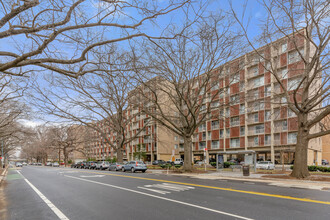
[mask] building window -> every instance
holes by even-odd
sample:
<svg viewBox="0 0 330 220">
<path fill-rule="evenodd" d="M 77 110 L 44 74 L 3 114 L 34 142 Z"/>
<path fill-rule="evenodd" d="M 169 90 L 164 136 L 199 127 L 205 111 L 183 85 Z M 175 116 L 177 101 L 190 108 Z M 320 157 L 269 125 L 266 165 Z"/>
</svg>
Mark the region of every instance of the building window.
<svg viewBox="0 0 330 220">
<path fill-rule="evenodd" d="M 206 105 L 204 103 L 200 108 L 200 110 L 201 112 L 205 110 L 206 110 Z"/>
<path fill-rule="evenodd" d="M 265 121 L 270 121 L 271 119 L 271 111 L 265 111 Z"/>
<path fill-rule="evenodd" d="M 174 149 L 178 149 L 178 144 L 175 144 L 174 147 Z"/>
<path fill-rule="evenodd" d="M 286 131 L 287 129 L 287 121 L 286 120 L 282 122 L 282 131 Z"/>
<path fill-rule="evenodd" d="M 281 46 L 281 52 L 283 53 L 287 51 L 287 43 L 283 43 Z"/>
<path fill-rule="evenodd" d="M 199 131 L 205 131 L 206 129 L 206 125 L 204 123 L 199 126 Z"/>
<path fill-rule="evenodd" d="M 208 140 L 211 140 L 212 139 L 211 132 L 208 132 Z"/>
<path fill-rule="evenodd" d="M 219 88 L 219 82 L 215 82 L 211 88 L 211 91 L 218 90 Z"/>
<path fill-rule="evenodd" d="M 254 137 L 254 146 L 259 146 L 259 140 L 258 136 L 256 137 Z"/>
<path fill-rule="evenodd" d="M 206 140 L 206 132 L 202 132 L 202 139 L 203 141 Z"/>
<path fill-rule="evenodd" d="M 233 138 L 231 139 L 230 140 L 230 148 L 235 148 L 240 147 L 240 139 L 238 138 Z"/>
<path fill-rule="evenodd" d="M 232 117 L 230 121 L 230 125 L 233 126 L 238 126 L 239 124 L 239 117 Z"/>
<path fill-rule="evenodd" d="M 255 128 L 255 133 L 258 134 L 264 133 L 264 124 L 260 124 L 262 125 L 256 125 Z"/>
<path fill-rule="evenodd" d="M 259 87 L 264 85 L 264 76 L 260 77 L 259 77 L 255 79 L 254 78 L 253 85 L 255 87 Z"/>
<path fill-rule="evenodd" d="M 244 82 L 240 82 L 239 89 L 240 92 L 244 91 L 245 85 L 245 83 Z"/>
<path fill-rule="evenodd" d="M 219 129 L 219 121 L 212 121 L 211 124 L 211 129 L 214 130 Z"/>
<path fill-rule="evenodd" d="M 271 86 L 265 86 L 265 94 L 264 92 L 265 97 L 267 97 L 271 95 Z"/>
<path fill-rule="evenodd" d="M 211 142 L 211 149 L 218 149 L 219 147 L 219 141 L 217 140 L 215 140 Z"/>
<path fill-rule="evenodd" d="M 230 129 L 226 129 L 226 137 L 230 137 Z"/>
<path fill-rule="evenodd" d="M 259 122 L 259 117 L 258 113 L 254 113 L 252 116 L 253 122 Z"/>
<path fill-rule="evenodd" d="M 228 108 L 226 108 L 226 111 L 225 116 L 228 117 L 230 116 L 230 109 Z"/>
<path fill-rule="evenodd" d="M 288 88 L 289 92 L 291 90 L 296 90 L 301 82 L 302 80 L 302 78 L 298 77 L 300 78 L 290 79 L 288 82 Z M 301 86 L 301 84 L 299 88 L 303 87 Z"/>
<path fill-rule="evenodd" d="M 300 49 L 299 52 L 297 51 L 290 52 L 288 58 L 289 56 L 289 64 L 291 64 L 297 62 L 301 60 L 301 57 L 299 53 L 300 52 L 303 57 L 304 53 L 304 50 L 302 49 Z"/>
<path fill-rule="evenodd" d="M 212 102 L 211 105 L 212 108 L 215 108 L 219 106 L 220 104 L 220 103 L 216 101 L 217 102 Z"/>
<path fill-rule="evenodd" d="M 237 83 L 240 81 L 240 74 L 238 73 L 231 75 L 231 82 L 232 84 Z"/>
<path fill-rule="evenodd" d="M 244 136 L 245 134 L 245 128 L 246 127 L 242 126 L 240 128 L 240 136 Z"/>
<path fill-rule="evenodd" d="M 176 142 L 178 140 L 178 136 L 175 136 L 174 139 Z"/>
<path fill-rule="evenodd" d="M 288 144 L 296 144 L 297 140 L 297 133 L 296 132 L 294 133 L 288 133 Z"/>
<path fill-rule="evenodd" d="M 240 99 L 239 100 L 239 95 L 237 94 L 238 95 L 234 95 L 230 97 L 231 104 L 234 105 L 239 103 Z"/>
<path fill-rule="evenodd" d="M 294 111 L 292 111 L 289 107 L 288 110 L 288 117 L 296 117 L 296 115 Z"/>
<path fill-rule="evenodd" d="M 288 70 L 289 69 L 285 68 L 281 70 L 281 78 L 283 79 L 287 79 L 288 77 Z"/>
<path fill-rule="evenodd" d="M 245 114 L 245 104 L 241 104 L 240 106 L 239 113 L 241 114 Z"/>
<path fill-rule="evenodd" d="M 265 135 L 265 145 L 270 145 L 271 141 L 271 135 Z"/>
<path fill-rule="evenodd" d="M 252 67 L 249 71 L 250 78 L 251 77 L 253 77 L 258 75 L 259 73 L 258 66 L 254 66 L 256 67 Z"/>
<path fill-rule="evenodd" d="M 222 128 L 219 133 L 220 138 L 223 138 L 224 136 L 224 130 Z"/>
<path fill-rule="evenodd" d="M 204 150 L 205 147 L 206 149 L 206 142 L 199 142 L 199 150 Z"/>
</svg>

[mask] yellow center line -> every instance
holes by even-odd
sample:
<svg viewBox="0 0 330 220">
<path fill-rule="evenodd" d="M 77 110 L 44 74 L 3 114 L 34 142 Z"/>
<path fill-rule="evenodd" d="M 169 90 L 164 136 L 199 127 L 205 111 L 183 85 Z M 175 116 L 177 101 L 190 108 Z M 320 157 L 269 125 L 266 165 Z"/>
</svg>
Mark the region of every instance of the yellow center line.
<svg viewBox="0 0 330 220">
<path fill-rule="evenodd" d="M 330 201 L 324 201 L 316 200 L 305 198 L 301 198 L 289 196 L 274 194 L 258 192 L 242 190 L 238 190 L 236 189 L 219 187 L 204 185 L 195 184 L 182 182 L 173 181 L 157 179 L 148 178 L 131 176 L 115 174 L 105 173 L 101 172 L 85 171 L 79 171 L 89 173 L 106 175 L 111 176 L 115 176 L 120 177 L 137 179 L 154 181 L 161 182 L 171 183 L 198 187 L 204 188 L 221 190 L 226 191 L 242 193 L 269 197 L 285 199 L 298 201 L 307 202 L 313 203 L 330 205 Z"/>
</svg>

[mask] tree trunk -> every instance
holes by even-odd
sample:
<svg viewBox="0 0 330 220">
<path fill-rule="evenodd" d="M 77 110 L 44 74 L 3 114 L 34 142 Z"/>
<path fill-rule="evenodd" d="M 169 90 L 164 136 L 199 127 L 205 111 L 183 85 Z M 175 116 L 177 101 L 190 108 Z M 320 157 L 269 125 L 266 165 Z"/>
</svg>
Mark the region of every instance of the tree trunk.
<svg viewBox="0 0 330 220">
<path fill-rule="evenodd" d="M 121 148 L 120 148 L 116 150 L 117 156 L 117 162 L 122 163 L 123 161 L 123 152 Z"/>
<path fill-rule="evenodd" d="M 307 161 L 307 157 L 308 143 L 309 141 L 307 137 L 308 135 L 308 129 L 305 128 L 299 125 L 298 129 L 297 138 L 297 142 L 295 151 L 294 166 L 291 176 L 300 179 L 310 176 L 308 169 Z"/>
<path fill-rule="evenodd" d="M 192 164 L 192 140 L 191 136 L 188 137 L 184 136 L 184 164 L 183 168 L 185 172 L 186 171 L 191 172 L 193 167 Z"/>
</svg>

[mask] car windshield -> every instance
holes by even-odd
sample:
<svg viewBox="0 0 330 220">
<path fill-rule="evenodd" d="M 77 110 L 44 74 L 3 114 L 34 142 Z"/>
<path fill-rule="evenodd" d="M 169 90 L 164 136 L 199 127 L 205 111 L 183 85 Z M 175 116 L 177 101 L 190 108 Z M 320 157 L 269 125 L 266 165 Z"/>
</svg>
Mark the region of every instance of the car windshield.
<svg viewBox="0 0 330 220">
<path fill-rule="evenodd" d="M 270 162 L 262 161 L 260 162 L 258 163 L 260 164 L 268 164 Z"/>
</svg>

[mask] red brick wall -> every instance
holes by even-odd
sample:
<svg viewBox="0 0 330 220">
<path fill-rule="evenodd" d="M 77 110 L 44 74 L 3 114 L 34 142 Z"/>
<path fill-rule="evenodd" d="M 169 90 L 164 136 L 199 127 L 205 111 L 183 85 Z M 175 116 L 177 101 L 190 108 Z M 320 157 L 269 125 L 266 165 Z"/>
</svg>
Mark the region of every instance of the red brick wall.
<svg viewBox="0 0 330 220">
<path fill-rule="evenodd" d="M 240 115 L 240 125 L 245 125 L 245 115 Z"/>
<path fill-rule="evenodd" d="M 270 122 L 265 122 L 265 133 L 268 133 L 266 134 L 271 133 L 271 122 L 269 121 Z"/>
<path fill-rule="evenodd" d="M 239 136 L 240 128 L 241 127 L 233 127 L 232 129 L 231 127 L 230 133 L 230 137 L 238 137 Z"/>
<path fill-rule="evenodd" d="M 213 130 L 211 134 L 212 138 L 212 140 L 218 140 L 219 138 L 219 130 Z"/>
<path fill-rule="evenodd" d="M 265 115 L 264 110 L 262 110 L 258 112 L 259 116 L 259 122 L 264 122 L 264 113 Z"/>
<path fill-rule="evenodd" d="M 280 66 L 282 67 L 287 65 L 287 54 L 285 53 L 286 54 L 281 54 L 280 57 Z"/>
<path fill-rule="evenodd" d="M 280 134 L 281 138 L 281 144 L 287 144 L 287 132 L 284 132 Z"/>
<path fill-rule="evenodd" d="M 245 146 L 245 138 L 244 137 L 240 137 L 240 147 L 244 148 Z"/>
<path fill-rule="evenodd" d="M 289 131 L 298 130 L 298 121 L 297 117 L 293 118 L 289 118 L 288 121 L 288 129 Z"/>
</svg>

